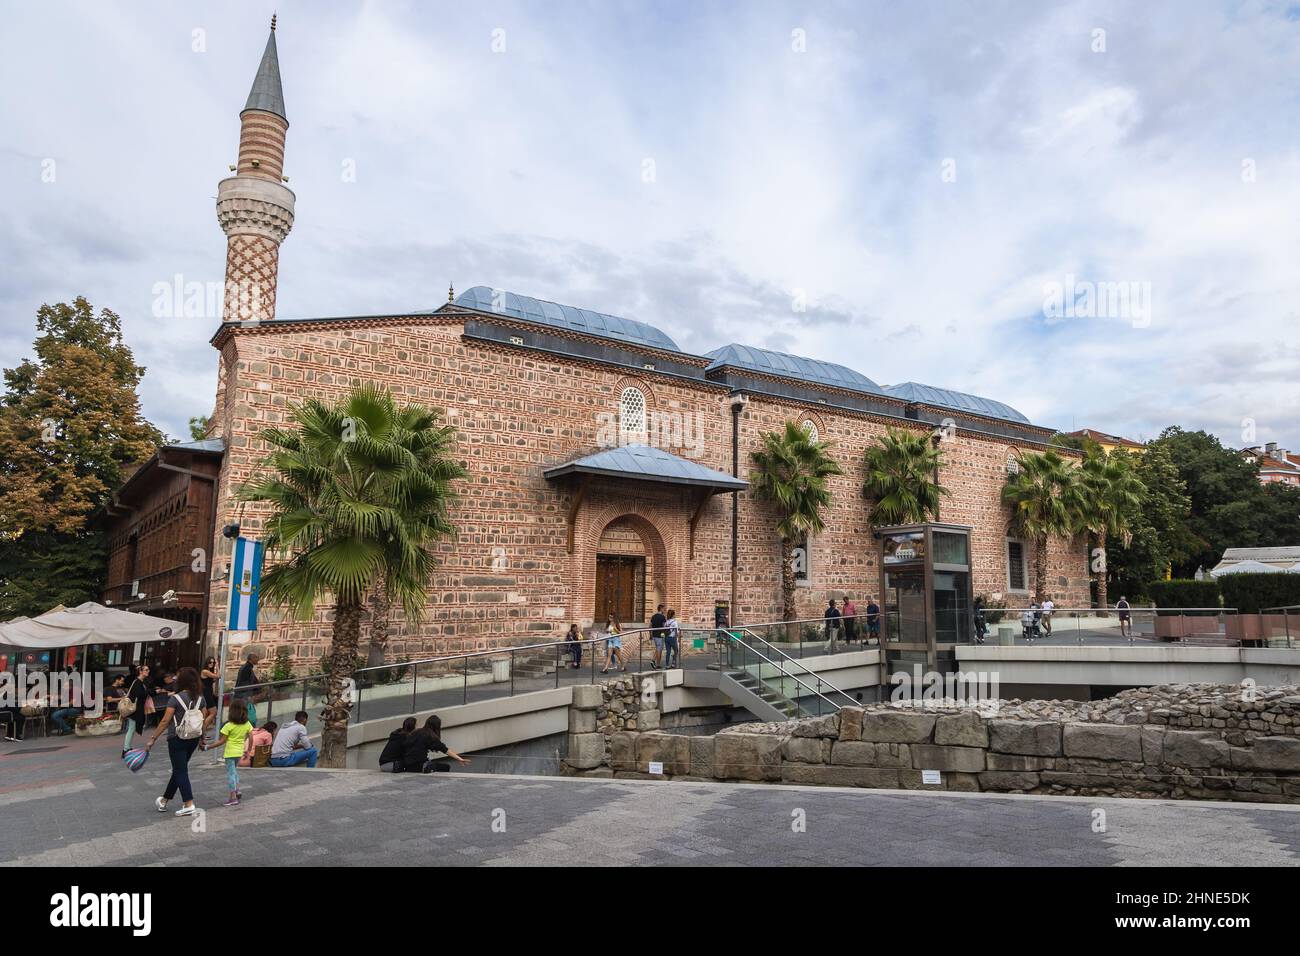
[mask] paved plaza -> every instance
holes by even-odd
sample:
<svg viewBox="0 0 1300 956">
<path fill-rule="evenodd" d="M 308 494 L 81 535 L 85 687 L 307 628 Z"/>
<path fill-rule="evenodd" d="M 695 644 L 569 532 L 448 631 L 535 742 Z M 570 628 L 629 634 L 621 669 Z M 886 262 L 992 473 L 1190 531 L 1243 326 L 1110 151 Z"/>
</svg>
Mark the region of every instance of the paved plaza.
<svg viewBox="0 0 1300 956">
<path fill-rule="evenodd" d="M 0 748 L 0 865 L 153 866 L 176 865 L 286 866 L 302 864 L 557 865 L 1058 865 L 1062 866 L 1243 865 L 1294 866 L 1300 863 L 1300 807 L 783 787 L 777 786 L 450 774 L 394 776 L 368 771 L 261 770 L 244 772 L 246 799 L 240 809 L 223 809 L 224 774 L 213 755 L 197 754 L 192 765 L 198 804 L 207 809 L 201 823 L 157 813 L 152 802 L 167 780 L 166 754 L 159 751 L 139 774 L 131 775 L 116 757 L 117 741 L 56 738 Z M 1104 832 L 1098 832 L 1098 810 L 1104 811 Z"/>
</svg>

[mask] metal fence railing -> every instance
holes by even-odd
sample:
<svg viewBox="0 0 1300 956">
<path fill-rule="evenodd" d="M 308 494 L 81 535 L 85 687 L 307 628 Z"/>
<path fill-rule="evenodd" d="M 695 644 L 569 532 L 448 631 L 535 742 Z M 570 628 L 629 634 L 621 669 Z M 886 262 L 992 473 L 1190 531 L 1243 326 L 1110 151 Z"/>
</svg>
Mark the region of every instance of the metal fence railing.
<svg viewBox="0 0 1300 956">
<path fill-rule="evenodd" d="M 1294 648 L 1300 645 L 1300 604 L 1263 609 L 1259 612 L 1261 636 L 1267 645 Z"/>
<path fill-rule="evenodd" d="M 359 668 L 353 674 L 351 721 L 396 716 L 580 683 L 595 683 L 608 673 L 640 673 L 668 666 L 669 645 L 664 632 L 640 627 L 618 635 L 617 647 L 604 632 L 576 641 L 552 641 Z M 1165 642 L 1207 646 L 1237 646 L 1246 641 L 1290 649 L 1300 645 L 1300 605 L 1240 615 L 1232 608 L 1054 608 L 1049 615 L 1040 608 L 984 608 L 984 643 L 1019 645 L 1116 645 Z M 925 628 L 925 619 L 911 620 L 894 609 L 884 607 L 876 616 L 863 613 L 829 622 L 824 618 L 737 625 L 725 629 L 685 627 L 676 630 L 676 646 L 671 665 L 688 669 L 721 668 L 731 663 L 741 642 L 779 673 L 792 662 L 840 652 L 903 642 L 909 623 Z M 309 714 L 308 731 L 317 733 L 329 685 L 328 674 L 315 675 L 225 689 L 223 706 L 237 696 L 253 703 L 259 725 L 271 719 L 282 724 L 300 710 Z M 959 624 L 936 619 L 940 643 L 979 643 L 973 608 L 949 613 L 965 617 Z M 812 674 L 808 668 L 793 668 L 784 676 Z"/>
<path fill-rule="evenodd" d="M 1053 608 L 1049 613 L 1039 607 L 983 608 L 986 631 L 982 642 L 975 636 L 976 643 L 1009 644 L 1066 644 L 1108 646 L 1148 643 L 1172 643 L 1209 646 L 1236 646 L 1251 638 L 1239 624 L 1244 617 L 1232 608 L 1155 608 L 1151 607 L 1105 608 Z"/>
</svg>

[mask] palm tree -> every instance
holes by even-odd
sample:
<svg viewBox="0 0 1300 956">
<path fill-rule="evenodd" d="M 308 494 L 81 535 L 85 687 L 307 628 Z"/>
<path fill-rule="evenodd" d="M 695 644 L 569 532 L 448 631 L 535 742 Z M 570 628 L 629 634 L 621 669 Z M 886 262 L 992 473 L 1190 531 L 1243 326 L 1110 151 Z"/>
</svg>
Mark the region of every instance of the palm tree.
<svg viewBox="0 0 1300 956">
<path fill-rule="evenodd" d="M 1078 526 L 1079 496 L 1075 470 L 1056 452 L 1050 450 L 1040 453 L 1026 453 L 1019 456 L 1019 470 L 1008 476 L 1001 492 L 1001 502 L 1011 508 L 1010 532 L 1033 541 L 1035 548 L 1035 600 L 1041 602 L 1047 596 L 1047 550 L 1049 537 L 1068 537 L 1074 534 Z"/>
<path fill-rule="evenodd" d="M 941 497 L 950 493 L 937 482 L 938 469 L 942 464 L 942 455 L 928 435 L 890 428 L 866 454 L 863 493 L 873 500 L 869 518 L 874 526 L 883 526 L 922 523 L 938 515 Z"/>
<path fill-rule="evenodd" d="M 367 668 L 381 666 L 384 662 L 391 619 L 392 602 L 387 587 L 386 576 L 382 569 L 375 576 L 370 588 L 368 599 L 370 615 L 369 639 L 366 664 Z"/>
<path fill-rule="evenodd" d="M 250 481 L 239 491 L 242 499 L 272 506 L 264 528 L 268 556 L 284 557 L 263 575 L 261 598 L 269 606 L 287 607 L 301 618 L 310 618 L 318 601 L 332 597 L 334 605 L 322 743 L 322 763 L 326 766 L 344 766 L 351 683 L 355 671 L 365 597 L 378 580 L 387 599 L 402 603 L 409 620 L 418 620 L 424 608 L 428 578 L 436 562 L 429 545 L 454 531 L 448 516 L 453 482 L 467 473 L 450 455 L 455 438 L 454 429 L 441 425 L 439 412 L 416 404 L 398 408 L 390 393 L 366 383 L 333 405 L 312 398 L 290 412 L 294 428 L 269 428 L 259 436 L 273 448 L 266 461 L 267 473 Z"/>
<path fill-rule="evenodd" d="M 757 497 L 774 505 L 778 514 L 777 528 L 782 544 L 782 584 L 784 621 L 796 620 L 795 597 L 794 551 L 800 539 L 823 530 L 822 510 L 830 503 L 831 495 L 826 483 L 829 477 L 842 474 L 840 466 L 829 454 L 829 443 L 813 440 L 804 428 L 792 421 L 786 421 L 783 430 L 763 433 L 760 437 L 763 449 L 751 453 L 751 485 Z"/>
<path fill-rule="evenodd" d="M 1096 576 L 1098 604 L 1104 615 L 1107 605 L 1106 541 L 1108 537 L 1118 537 L 1127 549 L 1132 539 L 1132 519 L 1146 492 L 1146 487 L 1131 469 L 1128 455 L 1121 453 L 1108 455 L 1099 445 L 1088 449 L 1078 473 L 1078 528 L 1088 534 L 1090 541 L 1090 571 Z"/>
</svg>

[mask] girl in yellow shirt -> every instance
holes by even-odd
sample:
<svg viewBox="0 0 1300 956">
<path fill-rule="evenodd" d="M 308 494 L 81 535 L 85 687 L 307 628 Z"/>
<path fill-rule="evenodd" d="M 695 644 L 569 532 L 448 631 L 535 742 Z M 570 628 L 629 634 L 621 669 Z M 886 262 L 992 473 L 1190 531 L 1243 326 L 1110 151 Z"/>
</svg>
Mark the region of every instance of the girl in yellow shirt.
<svg viewBox="0 0 1300 956">
<path fill-rule="evenodd" d="M 238 763 L 244 754 L 247 739 L 254 729 L 253 724 L 249 721 L 246 703 L 236 700 L 231 702 L 227 722 L 219 729 L 220 737 L 214 746 L 224 746 L 223 755 L 228 781 L 229 797 L 223 806 L 232 807 L 239 807 L 242 795 L 238 787 Z"/>
</svg>

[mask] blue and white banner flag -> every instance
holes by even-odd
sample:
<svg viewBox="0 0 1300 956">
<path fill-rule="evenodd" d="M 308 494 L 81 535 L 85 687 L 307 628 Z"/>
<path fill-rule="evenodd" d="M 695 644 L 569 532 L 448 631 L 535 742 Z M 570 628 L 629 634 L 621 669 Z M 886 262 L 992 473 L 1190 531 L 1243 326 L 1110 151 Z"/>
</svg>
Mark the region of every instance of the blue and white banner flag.
<svg viewBox="0 0 1300 956">
<path fill-rule="evenodd" d="M 262 542 L 241 537 L 236 539 L 230 579 L 231 583 L 228 624 L 226 629 L 234 631 L 256 631 L 259 598 L 260 580 L 263 562 L 264 548 Z"/>
</svg>

